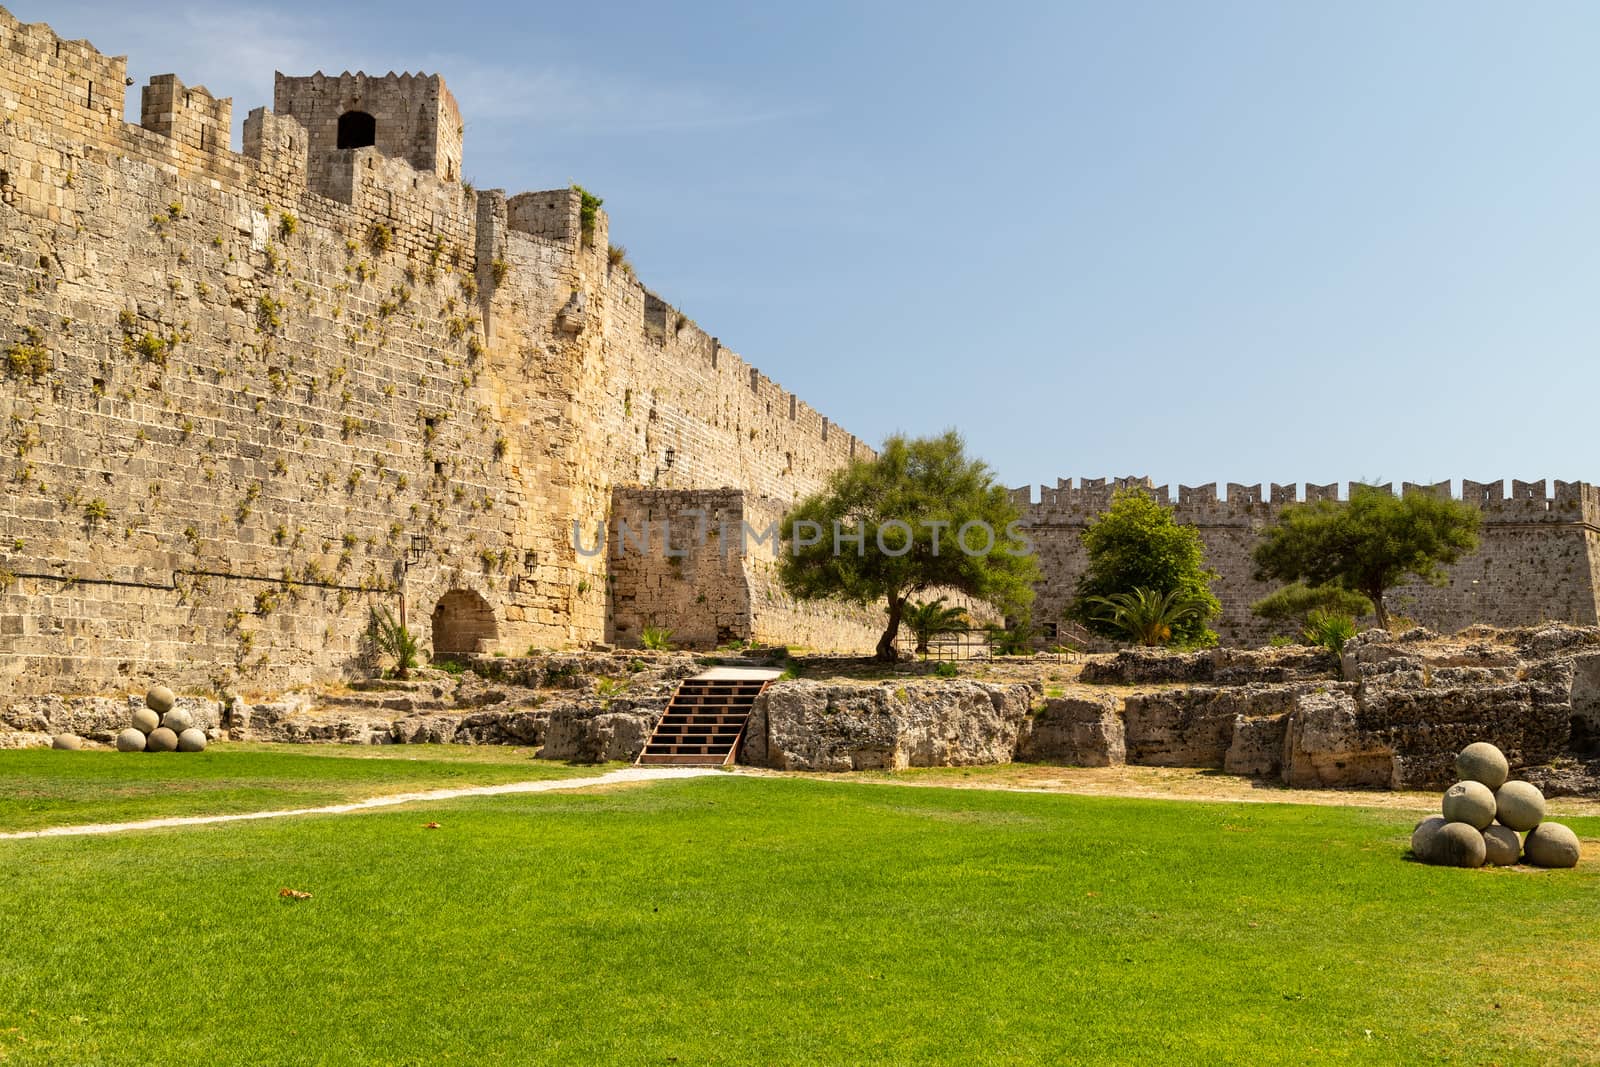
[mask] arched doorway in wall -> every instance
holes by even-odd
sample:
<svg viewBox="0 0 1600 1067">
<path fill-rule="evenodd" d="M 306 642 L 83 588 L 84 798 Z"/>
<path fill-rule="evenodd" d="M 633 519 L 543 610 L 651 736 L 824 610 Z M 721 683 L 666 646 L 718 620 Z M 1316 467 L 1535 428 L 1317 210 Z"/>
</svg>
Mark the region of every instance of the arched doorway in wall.
<svg viewBox="0 0 1600 1067">
<path fill-rule="evenodd" d="M 376 120 L 371 114 L 360 111 L 348 111 L 339 117 L 337 131 L 337 148 L 342 149 L 366 147 L 376 145 Z"/>
<path fill-rule="evenodd" d="M 485 599 L 475 591 L 456 589 L 445 592 L 432 612 L 432 642 L 435 655 L 465 654 L 487 650 L 498 639 L 498 626 L 493 610 Z"/>
</svg>

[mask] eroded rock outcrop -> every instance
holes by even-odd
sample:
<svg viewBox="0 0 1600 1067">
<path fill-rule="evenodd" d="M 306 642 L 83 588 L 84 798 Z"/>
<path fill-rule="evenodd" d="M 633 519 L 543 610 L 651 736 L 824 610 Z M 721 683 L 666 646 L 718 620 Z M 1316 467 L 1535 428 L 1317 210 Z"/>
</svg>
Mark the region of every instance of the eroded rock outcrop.
<svg viewBox="0 0 1600 1067">
<path fill-rule="evenodd" d="M 745 752 L 746 760 L 785 770 L 837 771 L 871 769 L 899 769 L 912 766 L 956 766 L 1010 762 L 1032 702 L 1033 688 L 1024 684 L 1001 685 L 968 681 L 920 682 L 897 687 L 888 684 L 837 685 L 793 680 L 771 686 L 758 701 Z"/>
<path fill-rule="evenodd" d="M 1025 722 L 1017 742 L 1017 759 L 1030 761 L 1055 762 L 1078 766 L 1116 766 L 1125 763 L 1125 733 L 1121 700 L 1110 694 L 1093 694 L 1086 696 L 1046 698 L 1042 707 Z"/>
</svg>

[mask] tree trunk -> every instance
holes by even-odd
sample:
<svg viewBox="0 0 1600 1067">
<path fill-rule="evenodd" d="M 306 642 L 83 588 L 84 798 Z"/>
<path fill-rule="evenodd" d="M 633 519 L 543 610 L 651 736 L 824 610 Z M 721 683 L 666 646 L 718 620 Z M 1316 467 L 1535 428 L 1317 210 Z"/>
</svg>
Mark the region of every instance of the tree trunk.
<svg viewBox="0 0 1600 1067">
<path fill-rule="evenodd" d="M 1387 631 L 1389 627 L 1389 617 L 1384 603 L 1382 589 L 1374 593 L 1369 593 L 1368 595 L 1373 604 L 1378 627 Z"/>
<path fill-rule="evenodd" d="M 880 662 L 894 663 L 897 659 L 897 654 L 894 646 L 900 625 L 905 602 L 904 597 L 890 596 L 888 602 L 888 622 L 886 628 L 877 645 L 875 659 Z"/>
</svg>

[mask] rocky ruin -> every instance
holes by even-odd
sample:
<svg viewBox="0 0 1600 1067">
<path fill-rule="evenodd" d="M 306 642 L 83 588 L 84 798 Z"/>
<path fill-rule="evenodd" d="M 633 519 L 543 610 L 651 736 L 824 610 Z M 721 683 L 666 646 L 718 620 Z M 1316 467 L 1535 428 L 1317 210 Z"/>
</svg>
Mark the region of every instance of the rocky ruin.
<svg viewBox="0 0 1600 1067">
<path fill-rule="evenodd" d="M 1474 741 L 1488 741 L 1505 752 L 1516 775 L 1552 795 L 1600 792 L 1600 627 L 1548 626 L 1506 631 L 1476 628 L 1448 638 L 1418 630 L 1399 635 L 1370 630 L 1347 645 L 1342 658 L 1307 648 L 1172 653 L 1137 649 L 1064 661 L 1048 656 L 969 661 L 958 679 L 934 677 L 929 663 L 905 663 L 867 679 L 863 662 L 819 657 L 788 659 L 782 648 L 745 660 L 691 653 L 610 652 L 556 653 L 520 658 L 472 657 L 460 675 L 428 669 L 409 682 L 373 681 L 258 698 L 180 696 L 176 701 L 211 738 L 302 743 L 467 743 L 527 745 L 543 758 L 583 761 L 636 759 L 680 681 L 718 663 L 787 664 L 805 677 L 775 681 L 757 701 L 738 756 L 743 764 L 793 771 L 824 772 L 1034 762 L 1099 767 L 1124 765 L 1202 768 L 1297 787 L 1442 789 L 1454 780 L 1456 753 Z M 0 704 L 0 747 L 47 746 L 56 734 L 73 733 L 93 744 L 110 744 L 141 697 L 43 696 Z"/>
</svg>

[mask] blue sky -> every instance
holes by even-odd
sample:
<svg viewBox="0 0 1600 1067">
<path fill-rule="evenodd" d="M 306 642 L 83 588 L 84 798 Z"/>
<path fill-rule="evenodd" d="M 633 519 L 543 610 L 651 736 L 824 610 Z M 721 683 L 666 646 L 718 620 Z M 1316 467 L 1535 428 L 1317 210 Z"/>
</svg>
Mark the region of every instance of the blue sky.
<svg viewBox="0 0 1600 1067">
<path fill-rule="evenodd" d="M 543 189 L 576 180 L 605 197 L 614 242 L 626 245 L 643 281 L 766 372 L 864 439 L 957 427 L 1010 485 L 1087 475 L 1150 474 L 1159 482 L 1600 478 L 1588 398 L 1600 395 L 1600 4 L 1459 2 L 939 4 L 392 3 L 377 7 L 290 3 L 139 3 L 9 0 L 14 13 L 128 57 L 137 82 L 166 71 L 234 98 L 236 120 L 271 97 L 272 72 L 427 70 L 445 75 L 466 118 L 465 174 L 482 188 Z"/>
</svg>

